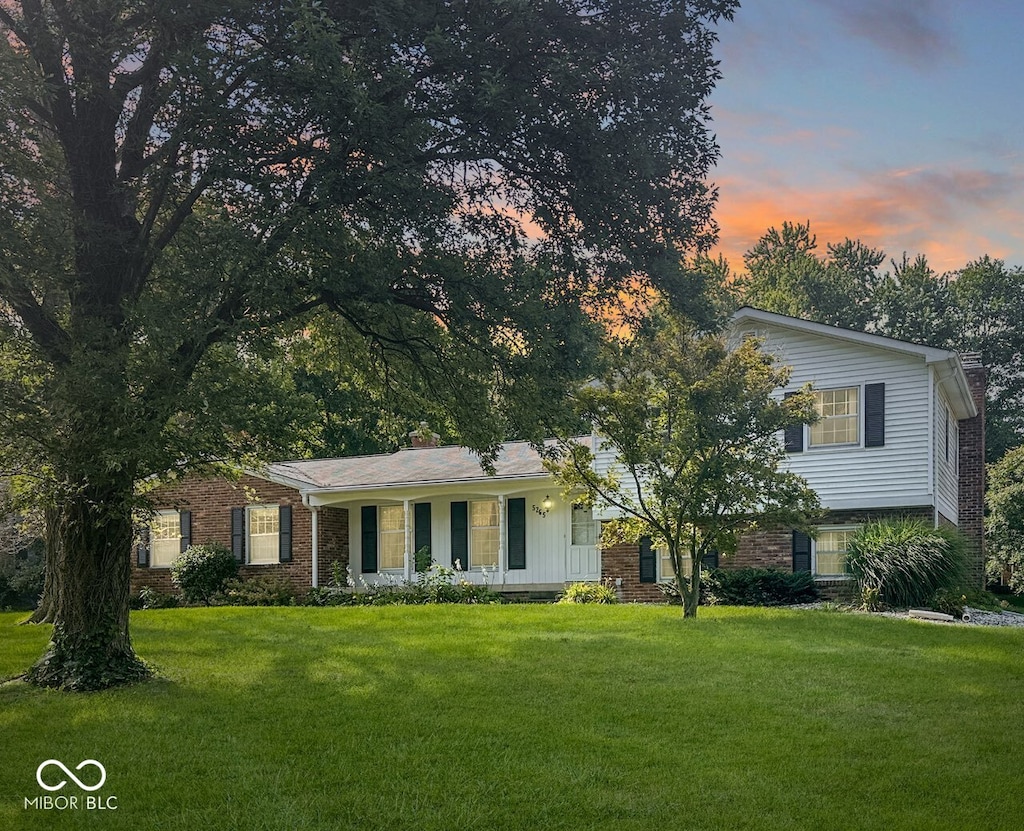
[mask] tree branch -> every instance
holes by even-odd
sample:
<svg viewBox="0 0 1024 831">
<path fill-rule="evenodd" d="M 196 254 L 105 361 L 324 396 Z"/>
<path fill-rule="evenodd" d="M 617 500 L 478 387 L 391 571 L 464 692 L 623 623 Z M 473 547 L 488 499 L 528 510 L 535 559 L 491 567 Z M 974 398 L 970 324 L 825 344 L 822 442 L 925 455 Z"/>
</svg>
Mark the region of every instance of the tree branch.
<svg viewBox="0 0 1024 831">
<path fill-rule="evenodd" d="M 56 365 L 63 365 L 67 363 L 70 340 L 67 334 L 57 322 L 37 301 L 28 285 L 16 275 L 5 269 L 0 286 L 0 290 L 31 335 L 33 340 L 51 362 Z"/>
</svg>

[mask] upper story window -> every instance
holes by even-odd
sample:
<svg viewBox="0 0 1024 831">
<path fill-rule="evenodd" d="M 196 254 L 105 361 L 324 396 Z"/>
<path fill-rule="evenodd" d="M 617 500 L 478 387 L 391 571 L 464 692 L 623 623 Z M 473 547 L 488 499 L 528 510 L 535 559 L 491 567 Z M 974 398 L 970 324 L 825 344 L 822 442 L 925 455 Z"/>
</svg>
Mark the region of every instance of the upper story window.
<svg viewBox="0 0 1024 831">
<path fill-rule="evenodd" d="M 405 510 L 403 505 L 384 505 L 379 507 L 380 569 L 403 569 L 405 564 Z"/>
<path fill-rule="evenodd" d="M 149 563 L 150 567 L 169 567 L 174 559 L 181 553 L 181 529 L 179 512 L 175 510 L 159 511 L 153 518 L 150 528 L 150 542 Z"/>
<path fill-rule="evenodd" d="M 860 387 L 813 391 L 819 420 L 810 426 L 810 447 L 859 443 L 859 412 Z"/>
</svg>

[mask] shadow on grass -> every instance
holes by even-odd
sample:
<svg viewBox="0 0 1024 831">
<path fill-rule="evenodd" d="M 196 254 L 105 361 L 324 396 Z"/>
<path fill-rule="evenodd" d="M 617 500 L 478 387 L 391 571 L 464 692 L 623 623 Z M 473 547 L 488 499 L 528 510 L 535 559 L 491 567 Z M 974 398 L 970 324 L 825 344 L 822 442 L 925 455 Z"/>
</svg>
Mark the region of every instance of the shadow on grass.
<svg viewBox="0 0 1024 831">
<path fill-rule="evenodd" d="M 1015 740 L 992 738 L 1001 723 L 1024 716 L 1020 697 L 1005 702 L 1005 689 L 1020 681 L 1019 651 L 1024 639 L 976 630 L 946 630 L 826 613 L 754 610 L 704 610 L 698 621 L 682 621 L 676 610 L 653 607 L 407 607 L 356 609 L 202 609 L 140 613 L 132 619 L 136 647 L 163 675 L 143 685 L 84 696 L 0 688 L 0 731 L 9 747 L 0 775 L 0 795 L 16 795 L 33 788 L 34 767 L 47 758 L 102 760 L 121 807 L 102 822 L 110 828 L 672 828 L 685 816 L 687 828 L 932 827 L 997 827 L 1000 811 L 1011 810 L 1005 757 Z M 26 821 L 22 808 L 0 797 L 0 828 Z M 90 824 L 85 814 L 61 817 L 74 828 Z M 971 757 L 967 772 L 945 760 Z M 927 758 L 938 741 L 944 758 Z M 925 795 L 910 805 L 906 793 Z"/>
</svg>

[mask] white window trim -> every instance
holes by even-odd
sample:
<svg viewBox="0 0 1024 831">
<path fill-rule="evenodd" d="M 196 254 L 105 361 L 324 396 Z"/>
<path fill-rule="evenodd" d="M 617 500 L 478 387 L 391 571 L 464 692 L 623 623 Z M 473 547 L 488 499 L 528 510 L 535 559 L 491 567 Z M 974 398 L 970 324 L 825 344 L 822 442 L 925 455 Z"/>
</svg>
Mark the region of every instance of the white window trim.
<svg viewBox="0 0 1024 831">
<path fill-rule="evenodd" d="M 154 515 L 153 519 L 173 516 L 177 525 L 177 536 L 175 539 L 175 557 L 180 554 L 181 528 L 180 511 L 173 509 L 158 510 Z M 151 523 L 149 529 L 149 567 L 159 569 L 169 569 L 172 563 L 160 564 L 154 563 L 154 548 L 155 542 L 153 532 L 153 523 Z"/>
<path fill-rule="evenodd" d="M 863 412 L 864 390 L 864 384 L 853 384 L 850 385 L 820 388 L 814 388 L 812 392 L 830 392 L 854 389 L 858 390 L 858 411 L 856 415 L 857 431 L 857 442 L 817 444 L 812 443 L 812 425 L 804 425 L 806 451 L 813 452 L 827 451 L 838 449 L 856 449 L 864 447 L 864 416 Z"/>
<path fill-rule="evenodd" d="M 502 568 L 504 554 L 502 540 L 505 527 L 503 514 L 505 509 L 504 499 L 496 496 L 492 498 L 474 499 L 469 500 L 467 505 L 468 517 L 468 533 L 467 558 L 469 562 L 468 571 L 480 572 L 485 568 L 492 572 Z M 498 536 L 498 540 L 494 563 L 487 565 L 474 563 L 473 538 L 473 532 L 477 529 L 494 529 Z M 497 524 L 492 526 L 473 526 L 473 504 L 492 503 L 496 505 L 497 515 Z"/>
<path fill-rule="evenodd" d="M 278 512 L 278 518 L 280 515 L 280 505 L 276 504 L 256 504 L 246 506 L 245 521 L 245 565 L 260 566 L 275 565 L 279 563 L 279 553 L 272 561 L 252 562 L 253 546 L 252 541 L 253 535 L 251 530 L 252 512 L 258 510 L 273 510 Z M 280 552 L 280 523 L 276 534 L 277 544 L 276 551 Z"/>
<path fill-rule="evenodd" d="M 675 578 L 671 565 L 671 563 L 668 559 L 668 553 L 667 549 L 657 548 L 655 551 L 657 556 L 658 570 L 658 581 L 673 581 Z M 684 571 L 684 579 L 689 579 L 690 575 L 686 574 L 685 563 L 691 559 L 689 555 L 683 555 Z M 692 563 L 691 565 L 691 574 L 692 576 Z"/>
<path fill-rule="evenodd" d="M 377 527 L 378 571 L 391 574 L 404 573 L 406 569 L 408 542 L 408 512 L 406 506 L 402 503 L 386 503 L 376 505 L 378 514 Z M 397 534 L 402 533 L 403 545 L 403 556 L 402 565 L 384 568 L 382 564 L 384 547 L 384 534 Z M 403 526 L 401 530 L 385 531 L 382 526 L 381 511 L 385 508 L 401 508 L 403 513 Z"/>
<path fill-rule="evenodd" d="M 831 581 L 851 579 L 851 575 L 846 573 L 838 574 L 823 574 L 818 572 L 818 542 L 817 537 L 813 537 L 811 544 L 811 570 L 815 580 Z M 863 524 L 839 524 L 835 525 L 820 526 L 815 529 L 817 533 L 833 531 L 848 531 L 855 532 L 861 528 Z"/>
</svg>

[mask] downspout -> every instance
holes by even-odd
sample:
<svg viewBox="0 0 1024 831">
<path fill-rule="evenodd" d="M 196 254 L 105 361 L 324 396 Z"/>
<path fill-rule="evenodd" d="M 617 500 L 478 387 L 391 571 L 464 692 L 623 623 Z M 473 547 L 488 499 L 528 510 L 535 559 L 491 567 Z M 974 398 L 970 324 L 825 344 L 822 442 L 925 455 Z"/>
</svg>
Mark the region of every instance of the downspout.
<svg viewBox="0 0 1024 831">
<path fill-rule="evenodd" d="M 933 510 L 933 527 L 937 528 L 939 524 L 938 491 L 936 479 L 936 471 L 935 458 L 937 451 L 937 435 L 935 429 L 935 421 L 936 415 L 935 400 L 937 395 L 935 369 L 934 365 L 928 364 L 928 371 L 929 386 L 927 436 L 928 443 L 927 454 L 927 469 L 929 497 L 931 501 Z"/>
</svg>

